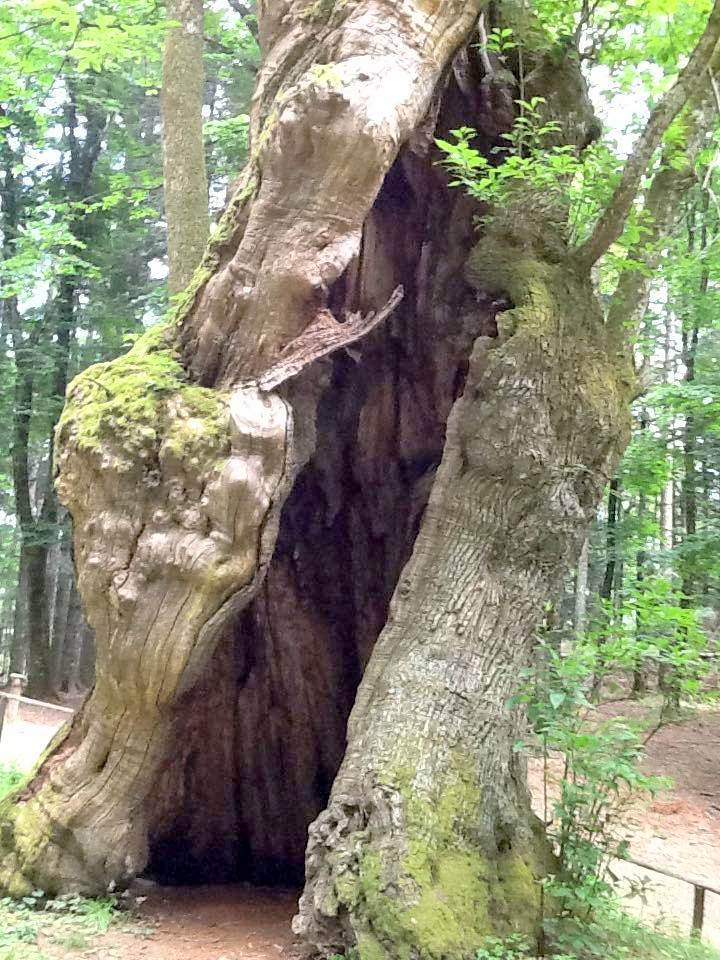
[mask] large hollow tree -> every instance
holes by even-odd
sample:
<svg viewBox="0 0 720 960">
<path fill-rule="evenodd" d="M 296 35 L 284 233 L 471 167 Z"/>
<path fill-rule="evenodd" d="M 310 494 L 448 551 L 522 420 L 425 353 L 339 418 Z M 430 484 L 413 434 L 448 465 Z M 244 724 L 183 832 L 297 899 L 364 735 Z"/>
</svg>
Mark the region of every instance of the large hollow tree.
<svg viewBox="0 0 720 960">
<path fill-rule="evenodd" d="M 530 187 L 518 191 L 477 230 L 477 206 L 446 183 L 432 140 L 471 122 L 487 155 L 514 123 L 518 71 L 525 96 L 542 95 L 562 141 L 581 151 L 597 128 L 576 59 L 559 57 L 525 9 L 471 0 L 278 1 L 259 5 L 259 35 L 265 57 L 252 113 L 252 159 L 173 323 L 150 332 L 125 358 L 92 369 L 72 383 L 58 435 L 59 492 L 73 515 L 80 590 L 97 637 L 97 680 L 93 694 L 23 789 L 1 809 L 0 884 L 15 894 L 34 887 L 96 892 L 145 870 L 180 879 L 286 879 L 301 875 L 309 822 L 305 886 L 295 927 L 310 945 L 327 952 L 358 944 L 362 957 L 459 957 L 472 952 L 489 932 L 537 929 L 540 879 L 553 863 L 541 829 L 531 815 L 521 760 L 512 751 L 517 722 L 508 705 L 543 607 L 576 557 L 629 433 L 629 406 L 636 384 L 625 321 L 643 299 L 643 284 L 621 283 L 622 308 L 606 317 L 595 294 L 590 269 L 621 233 L 641 180 L 668 124 L 697 94 L 720 33 L 720 0 L 677 83 L 654 111 L 608 207 L 581 248 L 568 245 L 564 210 Z M 500 26 L 508 16 L 524 47 L 507 69 L 477 47 L 479 14 Z M 681 175 L 676 169 L 656 193 L 658 225 Z"/>
</svg>

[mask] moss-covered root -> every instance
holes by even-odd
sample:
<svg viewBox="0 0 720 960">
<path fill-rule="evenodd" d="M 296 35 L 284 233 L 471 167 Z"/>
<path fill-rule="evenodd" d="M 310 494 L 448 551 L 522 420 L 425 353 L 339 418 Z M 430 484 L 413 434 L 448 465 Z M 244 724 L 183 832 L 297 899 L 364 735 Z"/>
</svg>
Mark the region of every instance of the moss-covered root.
<svg viewBox="0 0 720 960">
<path fill-rule="evenodd" d="M 25 788 L 0 809 L 0 888 L 19 895 L 34 887 L 53 893 L 66 890 L 98 893 L 143 869 L 147 854 L 145 805 L 170 747 L 176 701 L 205 670 L 228 610 L 240 608 L 256 591 L 273 551 L 279 513 L 290 482 L 292 420 L 286 402 L 246 385 L 226 395 L 188 383 L 174 349 L 172 329 L 149 332 L 124 358 L 91 368 L 72 383 L 57 435 L 58 491 L 73 517 L 79 588 L 97 640 L 96 689 L 63 742 L 57 744 Z"/>
<path fill-rule="evenodd" d="M 470 839 L 482 815 L 482 791 L 466 776 L 447 783 L 437 800 L 421 797 L 401 775 L 393 785 L 373 783 L 357 801 L 345 796 L 332 804 L 311 827 L 307 861 L 308 881 L 293 930 L 328 955 L 356 947 L 362 960 L 409 960 L 421 957 L 430 960 L 460 960 L 474 955 L 488 936 L 521 932 L 531 940 L 538 935 L 541 921 L 541 880 L 550 870 L 553 862 L 546 841 L 528 808 L 525 820 L 515 822 L 512 838 L 507 834 L 507 824 L 498 830 L 504 838 L 495 849 L 482 849 Z"/>
</svg>

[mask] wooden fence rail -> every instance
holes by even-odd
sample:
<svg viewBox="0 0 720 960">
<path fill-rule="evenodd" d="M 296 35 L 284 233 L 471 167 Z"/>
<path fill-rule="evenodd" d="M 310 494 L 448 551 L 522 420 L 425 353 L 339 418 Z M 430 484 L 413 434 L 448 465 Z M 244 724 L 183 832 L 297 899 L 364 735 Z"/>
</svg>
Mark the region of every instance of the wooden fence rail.
<svg viewBox="0 0 720 960">
<path fill-rule="evenodd" d="M 20 704 L 26 704 L 52 710 L 63 713 L 69 714 L 73 715 L 76 711 L 72 708 L 28 698 L 14 694 L 0 691 L 0 740 L 2 737 L 3 727 L 6 716 L 6 710 L 10 702 L 14 702 L 18 708 Z"/>
<path fill-rule="evenodd" d="M 706 892 L 720 897 L 720 890 L 701 880 L 689 878 L 657 866 L 629 857 L 625 857 L 624 861 L 654 873 L 672 878 L 693 886 L 693 912 L 691 930 L 691 935 L 697 938 L 701 936 L 704 923 Z"/>
</svg>

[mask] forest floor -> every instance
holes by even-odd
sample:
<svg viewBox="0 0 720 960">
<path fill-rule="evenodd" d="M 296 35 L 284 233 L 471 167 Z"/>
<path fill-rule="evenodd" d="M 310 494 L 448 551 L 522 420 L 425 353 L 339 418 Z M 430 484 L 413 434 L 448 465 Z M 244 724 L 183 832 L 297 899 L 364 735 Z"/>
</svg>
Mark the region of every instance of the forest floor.
<svg viewBox="0 0 720 960">
<path fill-rule="evenodd" d="M 113 923 L 104 934 L 81 927 L 63 933 L 62 923 L 41 930 L 34 943 L 18 943 L 9 954 L 4 954 L 0 930 L 0 960 L 6 955 L 14 960 L 193 960 L 278 960 L 295 954 L 289 923 L 295 908 L 298 891 L 264 890 L 244 885 L 213 887 L 164 887 L 140 880 L 135 891 L 140 901 L 128 919 Z M 648 741 L 645 771 L 674 780 L 672 788 L 651 800 L 635 802 L 624 815 L 633 858 L 717 887 L 720 883 L 720 711 L 702 708 L 683 722 L 663 728 Z M 645 903 L 629 900 L 630 909 L 650 921 L 674 922 L 683 932 L 689 928 L 692 914 L 692 886 L 627 864 L 614 864 L 614 871 L 622 877 L 651 880 Z M 0 745 L 0 764 L 11 759 L 25 768 L 32 764 L 57 726 L 56 717 L 25 716 L 23 721 L 6 726 Z M 704 936 L 720 947 L 720 898 L 707 894 Z M 628 701 L 603 707 L 603 713 L 646 718 L 646 708 Z M 542 795 L 542 763 L 532 760 L 529 779 L 537 802 Z"/>
<path fill-rule="evenodd" d="M 699 707 L 685 720 L 662 727 L 647 743 L 643 770 L 646 774 L 670 779 L 673 786 L 650 799 L 637 799 L 623 814 L 617 834 L 630 840 L 629 857 L 720 890 L 720 709 Z M 612 872 L 623 879 L 622 892 L 629 893 L 630 883 L 641 884 L 647 881 L 644 898 L 627 896 L 626 905 L 630 912 L 649 922 L 662 926 L 675 925 L 685 934 L 690 931 L 693 903 L 693 884 L 666 877 L 626 862 L 613 861 Z M 605 718 L 620 716 L 639 721 L 652 731 L 657 715 L 657 704 L 651 700 L 640 703 L 628 700 L 603 705 L 599 712 Z M 720 897 L 707 893 L 703 937 L 720 947 Z M 542 816 L 543 763 L 531 759 L 529 775 L 536 811 Z M 551 775 L 561 776 L 562 762 L 558 760 L 550 763 Z"/>
</svg>

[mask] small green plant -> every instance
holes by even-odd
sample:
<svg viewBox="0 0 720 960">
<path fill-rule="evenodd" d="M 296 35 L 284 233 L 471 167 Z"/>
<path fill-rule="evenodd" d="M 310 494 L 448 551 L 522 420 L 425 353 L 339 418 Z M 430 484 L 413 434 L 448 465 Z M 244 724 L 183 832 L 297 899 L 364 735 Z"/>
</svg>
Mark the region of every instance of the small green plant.
<svg viewBox="0 0 720 960">
<path fill-rule="evenodd" d="M 44 940 L 70 950 L 85 950 L 89 948 L 94 937 L 104 934 L 122 915 L 119 909 L 120 901 L 113 895 L 97 899 L 87 899 L 74 894 L 48 899 L 42 890 L 35 890 L 18 901 L 7 897 L 0 900 L 0 960 L 46 960 L 40 946 Z"/>
<path fill-rule="evenodd" d="M 472 196 L 491 205 L 502 205 L 519 183 L 545 190 L 549 189 L 559 195 L 567 193 L 567 186 L 582 166 L 574 147 L 567 145 L 552 145 L 550 141 L 561 129 L 556 121 L 544 121 L 542 111 L 545 101 L 543 97 L 533 97 L 528 101 L 516 100 L 520 112 L 511 131 L 503 136 L 506 142 L 504 146 L 495 148 L 488 157 L 472 146 L 477 131 L 466 126 L 450 131 L 455 142 L 438 139 L 436 143 L 446 156 L 442 162 L 454 177 L 451 186 L 461 186 Z"/>
<path fill-rule="evenodd" d="M 527 673 L 524 688 L 515 700 L 526 706 L 535 748 L 542 754 L 544 766 L 544 820 L 562 866 L 559 874 L 548 881 L 547 890 L 560 907 L 561 914 L 589 918 L 611 897 L 612 887 L 607 870 L 611 860 L 627 855 L 627 838 L 622 826 L 622 812 L 639 794 L 653 794 L 667 785 L 667 781 L 645 775 L 639 766 L 644 750 L 641 727 L 621 718 L 599 720 L 588 695 L 597 669 L 597 651 L 594 644 L 587 640 L 577 642 L 568 655 L 562 655 L 550 635 L 546 634 L 538 639 L 537 666 Z M 562 762 L 562 771 L 551 800 L 552 757 Z M 608 658 L 604 669 L 614 669 Z M 517 743 L 517 749 L 525 749 L 525 743 Z"/>
<path fill-rule="evenodd" d="M 453 140 L 437 139 L 436 144 L 444 155 L 441 163 L 452 175 L 451 186 L 463 188 L 470 196 L 487 205 L 488 211 L 480 221 L 490 221 L 498 210 L 512 206 L 516 199 L 520 206 L 532 195 L 533 201 L 554 212 L 567 224 L 568 239 L 575 242 L 583 239 L 588 226 L 606 203 L 617 176 L 617 161 L 607 145 L 600 143 L 592 144 L 579 155 L 575 146 L 561 143 L 562 126 L 556 121 L 546 118 L 546 100 L 534 95 L 528 100 L 515 100 L 519 113 L 511 131 L 503 135 L 504 144 L 491 150 L 488 156 L 472 145 L 477 135 L 473 128 L 462 127 L 449 131 Z M 513 42 L 501 36 L 495 39 L 502 45 Z"/>
<path fill-rule="evenodd" d="M 0 799 L 12 791 L 23 780 L 23 774 L 13 765 L 0 764 Z"/>
<path fill-rule="evenodd" d="M 91 945 L 90 941 L 86 935 L 77 931 L 73 931 L 64 935 L 53 935 L 53 942 L 66 949 L 71 950 L 87 950 Z"/>
<path fill-rule="evenodd" d="M 654 929 L 645 926 L 612 904 L 606 904 L 593 921 L 584 922 L 574 918 L 564 918 L 547 921 L 547 925 L 551 950 L 548 956 L 554 960 L 630 960 L 720 960 L 720 952 L 704 942 L 683 936 L 674 931 Z"/>
<path fill-rule="evenodd" d="M 501 55 L 505 54 L 511 50 L 517 48 L 518 44 L 514 38 L 514 31 L 510 28 L 495 28 L 488 33 L 486 43 L 483 45 L 487 51 Z"/>
<path fill-rule="evenodd" d="M 502 939 L 494 937 L 487 938 L 484 944 L 476 953 L 476 960 L 521 960 L 531 955 L 528 941 L 520 935 L 512 935 Z"/>
<path fill-rule="evenodd" d="M 96 934 L 106 932 L 118 914 L 119 902 L 117 897 L 113 895 L 101 898 L 87 899 L 75 894 L 68 894 L 45 902 L 45 909 L 55 914 L 78 918 L 89 932 Z"/>
</svg>

